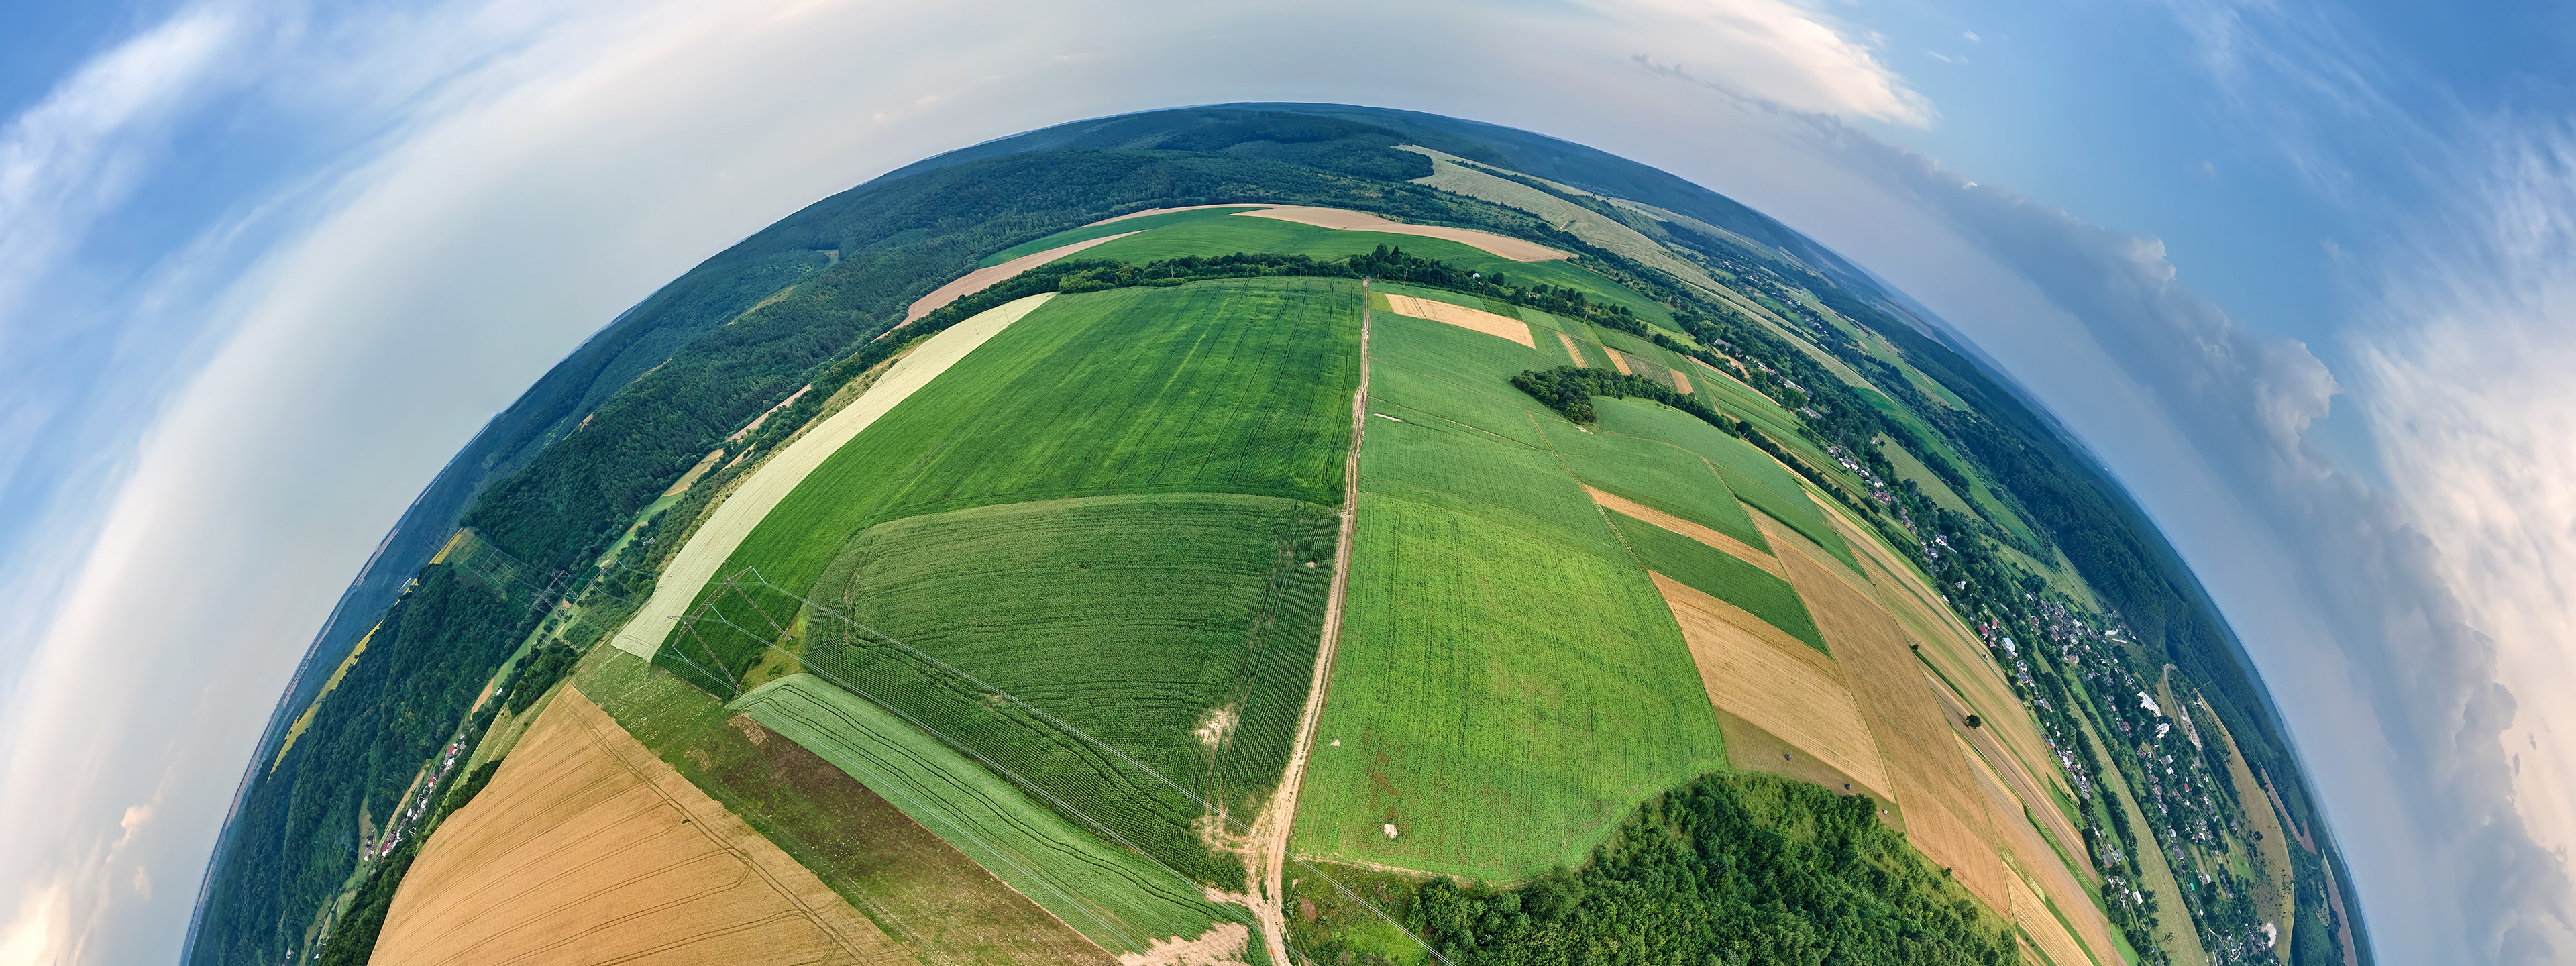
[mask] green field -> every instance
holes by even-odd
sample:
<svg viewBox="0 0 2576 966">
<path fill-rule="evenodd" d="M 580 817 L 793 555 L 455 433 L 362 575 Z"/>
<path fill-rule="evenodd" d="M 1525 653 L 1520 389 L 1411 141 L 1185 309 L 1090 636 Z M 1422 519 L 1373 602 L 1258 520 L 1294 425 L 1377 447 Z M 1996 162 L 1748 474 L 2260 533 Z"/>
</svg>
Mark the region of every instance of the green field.
<svg viewBox="0 0 2576 966">
<path fill-rule="evenodd" d="M 1198 936 L 1219 920 L 1249 921 L 1245 911 L 1209 903 L 1195 885 L 1132 851 L 1118 847 L 1032 800 L 1021 788 L 875 705 L 808 674 L 772 681 L 729 705 L 830 762 L 965 853 L 1006 883 L 1113 953 L 1142 953 L 1157 939 Z"/>
<path fill-rule="evenodd" d="M 1358 284 L 1347 280 L 1294 278 L 1204 282 L 1170 288 L 1135 288 L 1059 297 L 1003 332 L 884 416 L 812 473 L 747 536 L 719 572 L 730 576 L 752 567 L 770 583 L 800 593 L 810 588 L 848 536 L 888 519 L 1005 503 L 1127 493 L 1238 493 L 1338 505 L 1348 439 L 1348 401 L 1357 377 Z M 774 597 L 761 602 L 766 616 L 744 613 L 750 636 L 697 625 L 705 644 L 679 635 L 660 661 L 721 694 L 732 687 L 711 669 L 690 667 L 675 650 L 708 664 L 708 649 L 737 674 L 758 654 L 793 602 Z"/>
<path fill-rule="evenodd" d="M 1193 828 L 1207 811 L 1136 766 L 1141 763 L 1247 822 L 1275 787 L 1306 695 L 1329 587 L 1336 522 L 1329 509 L 1280 499 L 1221 494 L 1107 496 L 986 507 L 889 521 L 851 538 L 817 582 L 799 660 L 810 670 L 858 686 L 1023 775 L 1194 877 L 1239 889 L 1240 867 L 1231 857 L 1207 854 Z M 1197 732 L 1222 719 L 1227 733 L 1211 747 Z M 1128 756 L 1111 756 L 1083 735 Z M 930 666 L 925 654 L 957 670 Z"/>
<path fill-rule="evenodd" d="M 1830 656 L 1830 652 L 1802 599 L 1790 584 L 1754 565 L 1653 524 L 1613 512 L 1609 518 L 1643 566 L 1741 608 Z"/>
<path fill-rule="evenodd" d="M 595 648 L 574 676 L 574 684 L 662 760 L 747 822 L 913 951 L 923 966 L 988 966 L 1058 964 L 1092 953 L 1090 941 L 986 871 L 977 861 L 944 841 L 841 770 L 789 741 L 769 741 L 755 729 L 741 727 L 740 715 L 707 693 L 616 648 Z"/>
<path fill-rule="evenodd" d="M 1109 259 L 1137 263 L 1187 256 L 1210 257 L 1241 252 L 1303 253 L 1325 261 L 1367 252 L 1382 244 L 1466 270 L 1503 276 L 1514 286 L 1540 284 L 1581 290 L 1593 301 L 1623 305 L 1643 319 L 1667 329 L 1674 328 L 1668 308 L 1564 259 L 1521 263 L 1463 243 L 1424 236 L 1330 229 L 1259 217 L 1231 216 L 1188 220 L 1085 250 L 1077 257 Z M 1393 290 L 1413 294 L 1410 288 Z"/>
<path fill-rule="evenodd" d="M 1292 841 L 1299 855 L 1473 877 L 1513 879 L 1581 860 L 1641 800 L 1725 763 L 1722 737 L 1678 628 L 1652 583 L 1563 464 L 1536 427 L 1563 420 L 1501 381 L 1536 353 L 1491 337 L 1433 323 L 1379 315 L 1373 340 L 1372 409 L 1407 421 L 1371 420 L 1362 459 L 1361 499 L 1343 634 Z"/>
<path fill-rule="evenodd" d="M 1090 225 L 1067 230 L 1006 248 L 984 259 L 977 267 L 990 267 L 1018 258 L 1081 241 L 1153 229 L 1203 218 L 1228 216 L 1243 211 L 1256 210 L 1256 206 L 1229 206 L 1127 218 L 1106 224 Z"/>
</svg>

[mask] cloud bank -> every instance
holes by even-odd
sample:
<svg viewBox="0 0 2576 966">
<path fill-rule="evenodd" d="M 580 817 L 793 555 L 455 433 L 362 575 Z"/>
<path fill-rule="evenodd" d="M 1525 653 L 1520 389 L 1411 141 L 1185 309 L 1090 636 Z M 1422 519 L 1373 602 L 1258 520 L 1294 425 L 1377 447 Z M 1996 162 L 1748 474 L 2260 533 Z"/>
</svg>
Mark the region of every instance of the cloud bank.
<svg viewBox="0 0 2576 966">
<path fill-rule="evenodd" d="M 258 51 L 257 95 L 342 133 L 342 150 L 241 201 L 154 264 L 232 282 L 113 303 L 112 340 L 151 342 L 179 299 L 207 341 L 77 455 L 120 472 L 54 501 L 61 541 L 11 540 L 0 568 L 30 649 L 0 653 L 0 827 L 58 832 L 0 839 L 0 963 L 168 961 L 223 808 L 275 696 L 338 592 L 419 486 L 490 416 L 592 330 L 704 256 L 825 194 L 947 148 L 1080 117 L 1231 100 L 1344 101 L 1430 111 L 1553 133 L 1668 169 L 1774 214 L 1855 258 L 1946 316 L 2064 420 L 2131 487 L 2210 586 L 2278 697 L 2349 859 L 2387 961 L 2540 961 L 2565 948 L 2566 873 L 2544 849 L 2567 841 L 2570 762 L 2539 696 L 2571 693 L 2562 579 L 2576 559 L 2575 451 L 2555 432 L 2576 396 L 2557 386 L 2576 289 L 2567 131 L 2511 144 L 2468 188 L 2457 223 L 2424 226 L 2436 258 L 2408 248 L 2354 354 L 2365 362 L 2340 381 L 2306 347 L 2249 332 L 2178 281 L 2160 245 L 1966 179 L 1850 126 L 1926 127 L 1941 115 L 1878 57 L 1876 38 L 1806 7 L 1768 0 L 1379 5 L 1131 3 L 1113 13 L 1026 3 L 967 8 L 782 1 L 731 5 L 454 2 L 243 29 L 222 7 L 191 7 L 78 73 L 42 104 L 98 104 L 76 125 L 40 105 L 0 129 L 0 186 L 50 219 L 0 238 L 0 295 L 83 267 L 80 237 L 168 163 L 152 138 L 192 103 L 182 83 L 131 79 L 137 58 L 210 77 Z M 2378 494 L 2318 449 L 2315 428 L 2341 391 L 2368 416 L 2397 489 Z M 60 398 L 0 392 L 0 441 L 53 434 Z M 14 349 L 44 332 L 32 311 L 0 301 L 0 345 Z M 2351 180 L 2320 148 L 2296 145 L 2324 191 Z M 2232 8 L 2174 5 L 2219 29 L 2244 22 Z M 116 177 L 82 181 L 81 157 Z M 2211 33 L 2244 51 L 2259 37 Z"/>
</svg>

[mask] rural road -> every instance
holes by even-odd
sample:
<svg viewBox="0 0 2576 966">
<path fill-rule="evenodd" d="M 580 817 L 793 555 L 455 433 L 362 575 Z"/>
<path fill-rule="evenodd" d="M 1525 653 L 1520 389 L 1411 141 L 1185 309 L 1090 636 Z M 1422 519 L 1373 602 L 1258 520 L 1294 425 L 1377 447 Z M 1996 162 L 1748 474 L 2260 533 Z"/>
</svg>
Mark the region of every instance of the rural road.
<svg viewBox="0 0 2576 966">
<path fill-rule="evenodd" d="M 1284 867 L 1288 840 L 1318 722 L 1325 700 L 1343 619 L 1356 520 L 1357 490 L 1369 384 L 1369 340 L 1372 321 L 1367 280 L 1362 281 L 1361 375 L 1352 402 L 1352 437 L 1346 459 L 1344 502 L 1342 506 L 1328 603 L 1308 696 L 1293 740 L 1291 757 L 1276 791 L 1252 829 L 1254 901 L 1252 906 L 1272 963 L 1291 963 L 1284 941 Z"/>
</svg>

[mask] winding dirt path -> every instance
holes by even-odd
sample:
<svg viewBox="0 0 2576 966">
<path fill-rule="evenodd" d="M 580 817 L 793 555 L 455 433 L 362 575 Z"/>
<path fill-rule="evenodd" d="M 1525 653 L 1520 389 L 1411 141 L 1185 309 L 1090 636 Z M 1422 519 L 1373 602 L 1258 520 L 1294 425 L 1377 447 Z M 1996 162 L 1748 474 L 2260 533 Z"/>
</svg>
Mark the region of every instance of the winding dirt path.
<svg viewBox="0 0 2576 966">
<path fill-rule="evenodd" d="M 1324 705 L 1344 614 L 1356 519 L 1356 500 L 1369 385 L 1369 339 L 1372 319 L 1368 303 L 1368 281 L 1363 280 L 1360 380 L 1352 401 L 1352 437 L 1346 460 L 1345 490 L 1327 609 L 1309 692 L 1292 745 L 1292 755 L 1277 789 L 1254 823 L 1248 849 L 1254 902 L 1250 903 L 1272 963 L 1291 963 L 1284 941 L 1284 867 L 1289 835 L 1321 710 Z"/>
</svg>

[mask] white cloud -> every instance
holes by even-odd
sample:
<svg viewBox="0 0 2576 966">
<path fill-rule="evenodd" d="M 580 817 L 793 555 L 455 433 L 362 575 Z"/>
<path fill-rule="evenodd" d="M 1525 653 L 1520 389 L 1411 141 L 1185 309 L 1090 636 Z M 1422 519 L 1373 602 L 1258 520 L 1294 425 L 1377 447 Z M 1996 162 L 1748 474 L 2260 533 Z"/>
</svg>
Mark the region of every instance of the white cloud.
<svg viewBox="0 0 2576 966">
<path fill-rule="evenodd" d="M 1976 33 L 1972 31 L 1962 31 L 1962 37 L 1971 42 L 1982 42 L 1982 38 Z"/>
<path fill-rule="evenodd" d="M 2483 728 L 2458 734 L 2462 753 L 2510 761 L 2512 818 L 2563 857 L 2576 834 L 2576 709 L 2564 700 L 2576 688 L 2576 495 L 2576 387 L 2566 376 L 2576 364 L 2576 272 L 2576 128 L 2563 121 L 2524 133 L 2499 124 L 2489 167 L 2469 182 L 2454 212 L 2457 223 L 2413 226 L 2423 244 L 2395 259 L 2372 326 L 2352 339 L 2367 384 L 2371 426 L 2393 487 L 2440 553 L 2441 574 L 2462 595 L 2472 626 L 2493 642 L 2494 675 L 2522 696 Z M 2576 952 L 2563 884 L 2554 907 L 2503 909 L 2478 938 L 2501 959 L 2546 935 L 2564 952 Z"/>
</svg>

